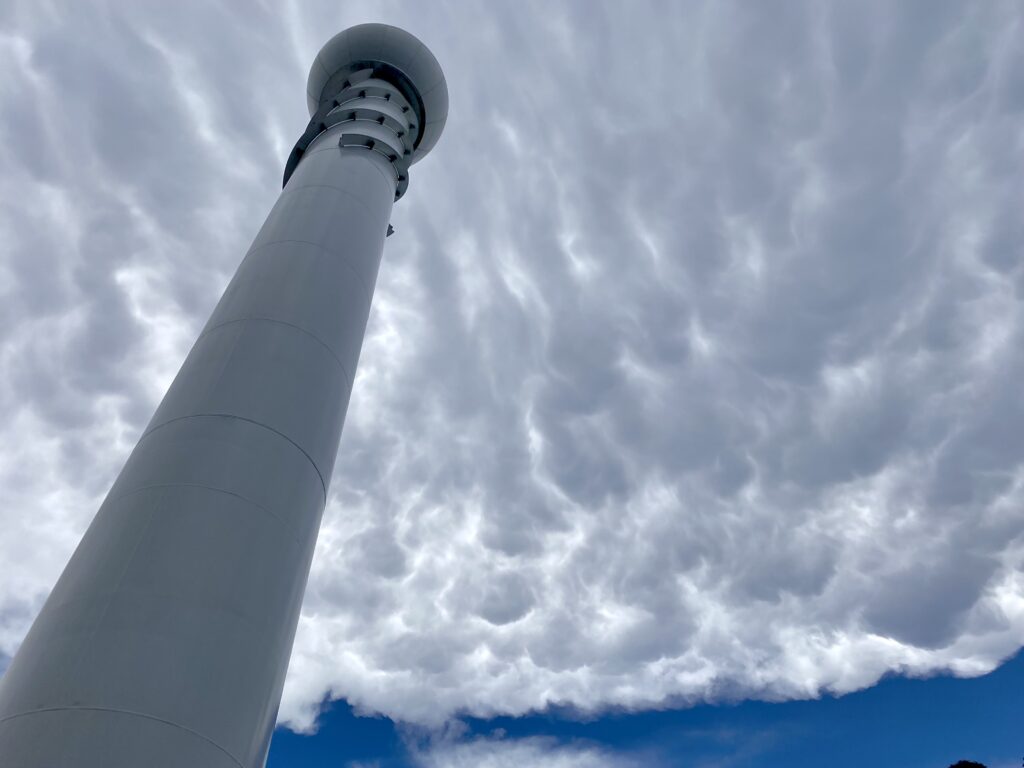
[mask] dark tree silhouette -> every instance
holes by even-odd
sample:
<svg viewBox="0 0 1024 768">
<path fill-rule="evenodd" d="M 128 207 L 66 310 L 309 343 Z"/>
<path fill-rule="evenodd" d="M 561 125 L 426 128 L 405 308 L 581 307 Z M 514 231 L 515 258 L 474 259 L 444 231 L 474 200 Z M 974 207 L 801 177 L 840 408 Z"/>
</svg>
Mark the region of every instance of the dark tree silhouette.
<svg viewBox="0 0 1024 768">
<path fill-rule="evenodd" d="M 986 765 L 973 761 L 965 760 L 961 760 L 948 767 L 951 768 L 986 768 Z"/>
</svg>

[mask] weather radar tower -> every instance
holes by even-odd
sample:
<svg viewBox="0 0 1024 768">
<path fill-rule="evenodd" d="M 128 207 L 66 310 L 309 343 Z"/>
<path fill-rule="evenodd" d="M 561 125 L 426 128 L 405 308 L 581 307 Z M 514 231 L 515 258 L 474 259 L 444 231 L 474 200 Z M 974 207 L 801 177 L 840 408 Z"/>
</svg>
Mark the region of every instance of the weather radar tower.
<svg viewBox="0 0 1024 768">
<path fill-rule="evenodd" d="M 260 768 L 265 762 L 392 209 L 408 186 L 409 167 L 428 153 L 442 133 L 448 106 L 447 86 L 438 62 L 424 45 L 402 29 L 370 23 L 343 31 L 326 44 L 313 63 L 306 90 L 312 120 L 287 161 L 282 193 L 0 682 L 0 766 L 7 768 Z"/>
</svg>

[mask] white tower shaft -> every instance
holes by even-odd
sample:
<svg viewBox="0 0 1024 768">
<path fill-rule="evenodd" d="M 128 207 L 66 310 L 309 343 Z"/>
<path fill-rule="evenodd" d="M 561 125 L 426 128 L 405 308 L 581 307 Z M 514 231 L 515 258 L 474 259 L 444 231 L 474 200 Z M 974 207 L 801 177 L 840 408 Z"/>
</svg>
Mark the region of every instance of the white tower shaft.
<svg viewBox="0 0 1024 768">
<path fill-rule="evenodd" d="M 415 159 L 425 103 L 416 87 L 417 66 L 395 61 L 397 53 L 422 57 L 426 49 L 406 33 L 381 25 L 366 25 L 343 32 L 327 45 L 313 68 L 317 79 L 330 80 L 321 58 L 333 52 L 341 83 L 332 83 L 289 167 L 287 185 L 0 683 L 0 764 L 6 768 L 168 768 L 175 767 L 258 768 L 265 761 L 367 319 L 393 203 L 407 181 L 408 164 Z M 403 91 L 387 80 L 392 70 L 404 72 Z M 367 82 L 370 88 L 355 88 L 349 78 Z M 378 44 L 387 35 L 392 49 Z"/>
</svg>

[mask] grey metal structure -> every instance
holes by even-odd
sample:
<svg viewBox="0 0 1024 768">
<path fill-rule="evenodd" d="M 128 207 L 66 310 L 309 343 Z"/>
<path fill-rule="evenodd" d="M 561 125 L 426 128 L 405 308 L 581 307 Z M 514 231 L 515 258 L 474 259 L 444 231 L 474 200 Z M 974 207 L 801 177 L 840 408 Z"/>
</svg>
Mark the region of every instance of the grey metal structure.
<svg viewBox="0 0 1024 768">
<path fill-rule="evenodd" d="M 395 27 L 369 23 L 342 32 L 323 46 L 310 72 L 307 90 L 312 121 L 289 160 L 283 192 L 0 683 L 0 765 L 4 768 L 259 768 L 266 757 L 393 204 L 406 189 L 409 165 L 426 155 L 441 133 L 448 110 L 447 86 L 436 59 L 417 39 Z"/>
</svg>

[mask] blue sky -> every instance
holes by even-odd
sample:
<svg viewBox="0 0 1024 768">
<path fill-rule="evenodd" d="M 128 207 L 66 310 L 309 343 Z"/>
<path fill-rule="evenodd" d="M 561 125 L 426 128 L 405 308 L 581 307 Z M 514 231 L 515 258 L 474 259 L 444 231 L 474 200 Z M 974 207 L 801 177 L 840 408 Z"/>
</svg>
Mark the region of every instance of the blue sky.
<svg viewBox="0 0 1024 768">
<path fill-rule="evenodd" d="M 518 718 L 468 719 L 460 740 L 545 740 L 545 749 L 596 754 L 593 765 L 677 766 L 687 768 L 742 766 L 757 768 L 827 765 L 837 768 L 944 768 L 962 758 L 982 762 L 990 768 L 1017 768 L 1024 757 L 1020 715 L 1024 708 L 1024 656 L 1019 655 L 989 675 L 967 680 L 945 676 L 921 680 L 889 677 L 870 689 L 845 696 L 786 703 L 754 702 L 634 713 L 616 712 L 583 719 L 556 710 Z M 267 768 L 362 766 L 393 768 L 422 766 L 423 737 L 380 717 L 359 717 L 340 700 L 323 713 L 318 734 L 306 737 L 281 728 L 275 735 Z M 515 765 L 512 759 L 495 765 Z"/>
<path fill-rule="evenodd" d="M 274 748 L 273 768 L 298 764 L 298 748 L 353 767 L 384 759 L 331 746 L 352 726 L 341 703 L 318 721 L 324 702 L 342 701 L 369 716 L 374 740 L 429 768 L 469 765 L 623 766 L 678 748 L 688 723 L 779 739 L 776 745 L 842 761 L 859 745 L 880 754 L 896 732 L 937 766 L 947 759 L 942 742 L 1000 767 L 1022 755 L 1004 719 L 1019 709 L 1020 661 L 999 667 L 1024 646 L 1024 162 L 1024 11 L 1018 1 L 799 2 L 531 0 L 263 0 L 259 2 L 14 0 L 0 4 L 0 642 L 0 670 L 14 653 L 278 195 L 283 165 L 308 118 L 304 90 L 311 61 L 335 31 L 373 20 L 405 27 L 431 48 L 446 73 L 451 105 L 445 132 L 395 207 L 280 707 L 283 729 Z M 593 721 L 537 717 L 557 704 Z M 765 752 L 766 766 L 799 759 Z"/>
</svg>

